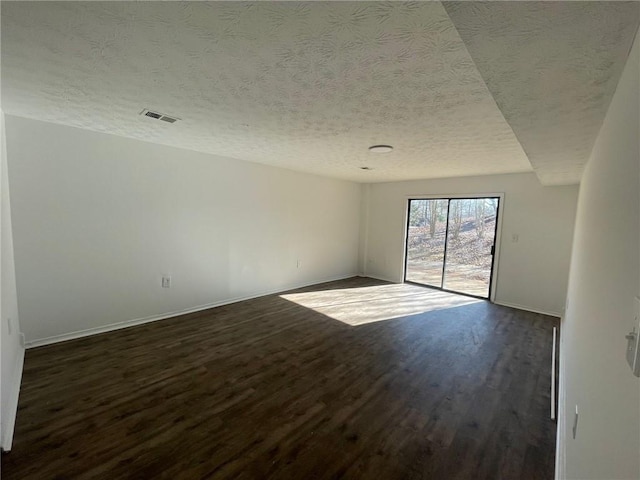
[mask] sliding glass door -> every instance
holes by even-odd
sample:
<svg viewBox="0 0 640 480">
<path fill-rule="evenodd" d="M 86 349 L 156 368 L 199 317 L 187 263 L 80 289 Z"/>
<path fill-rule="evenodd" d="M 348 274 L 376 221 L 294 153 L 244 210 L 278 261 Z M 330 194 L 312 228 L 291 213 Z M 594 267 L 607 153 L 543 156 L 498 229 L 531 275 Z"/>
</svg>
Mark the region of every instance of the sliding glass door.
<svg viewBox="0 0 640 480">
<path fill-rule="evenodd" d="M 495 197 L 474 198 L 413 199 L 409 201 L 405 266 L 405 281 L 413 282 L 460 293 L 485 298 L 489 298 L 491 285 L 499 204 L 499 198 Z"/>
<path fill-rule="evenodd" d="M 448 199 L 419 200 L 410 200 L 409 221 L 407 240 L 407 251 L 405 280 L 426 285 L 442 287 L 447 222 Z"/>
</svg>

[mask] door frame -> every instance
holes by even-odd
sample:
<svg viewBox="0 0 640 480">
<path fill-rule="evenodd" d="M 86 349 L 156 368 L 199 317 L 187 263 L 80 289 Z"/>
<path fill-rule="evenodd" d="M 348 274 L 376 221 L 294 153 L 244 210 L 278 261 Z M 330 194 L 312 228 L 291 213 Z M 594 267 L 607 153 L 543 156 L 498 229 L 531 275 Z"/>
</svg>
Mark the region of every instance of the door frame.
<svg viewBox="0 0 640 480">
<path fill-rule="evenodd" d="M 406 281 L 406 272 L 409 224 L 409 209 L 411 200 L 434 200 L 465 199 L 488 198 L 499 198 L 495 236 L 495 250 L 492 268 L 490 274 L 490 288 L 488 300 L 493 303 L 496 296 L 502 232 L 502 224 L 505 201 L 505 192 L 498 193 L 468 193 L 446 194 L 425 194 L 407 195 L 405 198 L 403 244 L 402 267 L 402 283 L 415 283 Z M 448 290 L 439 287 L 435 287 L 424 285 L 430 288 L 435 288 L 445 291 L 485 299 L 484 297 L 478 297 Z"/>
</svg>

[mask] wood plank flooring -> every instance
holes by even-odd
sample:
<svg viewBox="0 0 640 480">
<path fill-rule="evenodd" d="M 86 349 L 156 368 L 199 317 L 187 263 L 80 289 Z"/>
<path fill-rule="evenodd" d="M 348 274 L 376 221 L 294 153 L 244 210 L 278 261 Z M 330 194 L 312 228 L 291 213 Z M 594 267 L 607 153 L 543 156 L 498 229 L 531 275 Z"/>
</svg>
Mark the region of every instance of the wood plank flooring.
<svg viewBox="0 0 640 480">
<path fill-rule="evenodd" d="M 2 456 L 2 477 L 10 479 L 317 479 L 553 479 L 556 424 L 549 419 L 551 336 L 558 319 L 476 301 L 445 304 L 434 310 L 409 290 L 398 295 L 398 286 L 360 277 L 298 290 L 285 297 L 273 295 L 158 322 L 27 351 L 13 450 Z M 365 324 L 357 295 L 361 290 L 363 303 L 389 295 L 387 319 Z M 334 290 L 343 322 L 324 314 L 320 305 L 305 307 L 297 294 L 319 292 L 325 308 Z M 360 324 L 350 325 L 343 320 L 349 308 L 359 312 Z M 404 314 L 407 302 L 411 303 L 410 315 Z M 422 301 L 425 309 L 414 309 Z"/>
</svg>

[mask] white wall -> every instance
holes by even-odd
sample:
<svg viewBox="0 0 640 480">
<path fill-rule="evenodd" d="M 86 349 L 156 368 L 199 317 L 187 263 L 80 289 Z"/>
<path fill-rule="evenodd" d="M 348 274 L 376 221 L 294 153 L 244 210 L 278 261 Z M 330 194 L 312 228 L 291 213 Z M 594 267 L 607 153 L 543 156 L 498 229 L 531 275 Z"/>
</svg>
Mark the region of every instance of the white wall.
<svg viewBox="0 0 640 480">
<path fill-rule="evenodd" d="M 0 321 L 1 353 L 1 377 L 0 388 L 1 406 L 0 413 L 1 435 L 0 441 L 2 448 L 6 451 L 10 450 L 11 446 L 24 358 L 24 350 L 20 338 L 20 326 L 18 314 L 12 233 L 11 214 L 7 174 L 7 163 L 4 114 L 0 111 L 0 125 L 2 146 L 0 146 L 1 164 L 0 174 L 1 222 L 0 248 L 1 252 L 0 263 Z"/>
<path fill-rule="evenodd" d="M 543 187 L 534 174 L 515 174 L 374 184 L 369 186 L 369 198 L 368 219 L 362 220 L 368 224 L 365 263 L 360 269 L 369 275 L 398 282 L 402 281 L 405 227 L 408 198 L 423 195 L 443 195 L 493 193 L 504 193 L 502 233 L 502 241 L 499 253 L 495 302 L 558 315 L 563 311 L 565 299 L 578 186 L 556 187 Z M 511 241 L 513 234 L 517 234 L 520 240 L 516 243 Z"/>
<path fill-rule="evenodd" d="M 184 150 L 7 115 L 8 158 L 13 213 L 18 296 L 22 325 L 28 343 L 66 334 L 99 328 L 118 322 L 150 318 L 299 286 L 357 274 L 361 186 L 355 184 Z M 160 287 L 162 274 L 172 275 L 172 289 Z"/>
<path fill-rule="evenodd" d="M 633 323 L 633 298 L 640 293 L 640 251 L 639 221 L 640 209 L 639 181 L 640 169 L 639 75 L 640 40 L 637 36 L 633 48 L 591 155 L 581 183 L 573 247 L 568 296 L 569 303 L 562 325 L 562 395 L 564 402 L 560 409 L 558 477 L 574 479 L 640 479 L 640 379 L 633 376 L 625 361 L 626 335 L 631 330 Z M 575 405 L 579 406 L 579 420 L 576 439 L 572 438 Z"/>
</svg>

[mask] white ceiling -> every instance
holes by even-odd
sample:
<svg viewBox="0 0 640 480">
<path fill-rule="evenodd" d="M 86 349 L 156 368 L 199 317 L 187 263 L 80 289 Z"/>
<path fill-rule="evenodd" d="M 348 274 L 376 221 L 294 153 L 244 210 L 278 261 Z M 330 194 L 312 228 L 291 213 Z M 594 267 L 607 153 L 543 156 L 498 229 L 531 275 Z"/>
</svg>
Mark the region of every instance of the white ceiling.
<svg viewBox="0 0 640 480">
<path fill-rule="evenodd" d="M 638 22 L 638 4 L 622 3 L 570 3 L 557 10 L 541 2 L 528 2 L 523 11 L 504 1 L 490 5 L 439 3 L 325 2 L 2 2 L 2 108 L 6 113 L 344 179 L 369 182 L 532 171 L 532 166 L 545 184 L 575 183 L 588 155 L 617 82 Z M 137 115 L 145 107 L 183 119 L 172 125 Z M 382 142 L 396 146 L 391 154 L 370 154 L 366 147 Z"/>
<path fill-rule="evenodd" d="M 546 185 L 578 183 L 625 64 L 640 18 L 640 2 L 445 2 L 445 7 L 495 100 L 520 142 L 541 182 Z"/>
</svg>

